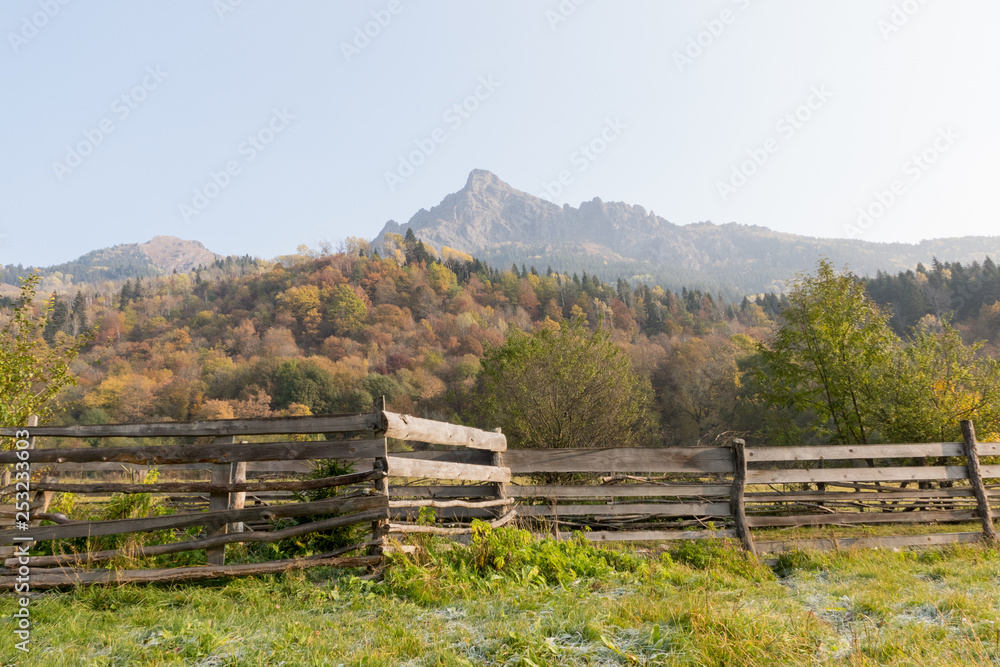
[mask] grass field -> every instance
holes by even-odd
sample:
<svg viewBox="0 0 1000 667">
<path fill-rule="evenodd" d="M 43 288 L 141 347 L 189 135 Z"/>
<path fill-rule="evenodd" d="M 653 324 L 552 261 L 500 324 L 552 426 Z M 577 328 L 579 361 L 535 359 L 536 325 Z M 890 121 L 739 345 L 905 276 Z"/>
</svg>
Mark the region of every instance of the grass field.
<svg viewBox="0 0 1000 667">
<path fill-rule="evenodd" d="M 482 532 L 469 547 L 449 548 L 431 541 L 418 557 L 397 556 L 381 582 L 364 581 L 346 573 L 329 570 L 183 586 L 96 588 L 39 594 L 32 604 L 31 653 L 13 650 L 12 597 L 0 598 L 0 663 L 23 665 L 624 665 L 975 665 L 1000 663 L 1000 551 L 976 544 L 914 551 L 877 550 L 791 553 L 763 565 L 747 560 L 733 545 L 704 542 L 685 543 L 666 553 L 619 545 L 607 551 L 579 541 L 558 544 L 504 529 Z"/>
</svg>

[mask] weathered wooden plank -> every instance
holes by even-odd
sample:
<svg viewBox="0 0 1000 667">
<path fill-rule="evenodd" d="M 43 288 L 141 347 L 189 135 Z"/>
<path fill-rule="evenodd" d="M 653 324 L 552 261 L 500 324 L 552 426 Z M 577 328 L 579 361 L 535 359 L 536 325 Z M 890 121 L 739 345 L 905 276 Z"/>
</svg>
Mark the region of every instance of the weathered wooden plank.
<svg viewBox="0 0 1000 667">
<path fill-rule="evenodd" d="M 905 481 L 961 480 L 967 478 L 966 466 L 909 466 L 907 467 L 843 468 L 764 470 L 748 470 L 747 477 L 747 484 L 784 483 L 806 483 L 852 481 L 863 481 L 880 482 Z M 984 471 L 991 466 L 983 466 Z"/>
<path fill-rule="evenodd" d="M 1000 456 L 1000 443 L 994 442 L 977 442 L 977 452 L 979 456 Z"/>
<path fill-rule="evenodd" d="M 748 523 L 751 527 L 808 526 L 839 524 L 904 523 L 927 523 L 941 521 L 969 521 L 977 519 L 975 510 L 958 510 L 954 511 L 885 512 L 860 512 L 816 514 L 793 516 L 748 516 Z"/>
<path fill-rule="evenodd" d="M 774 462 L 826 460 L 880 459 L 964 456 L 963 442 L 939 442 L 934 443 L 884 444 L 869 445 L 825 446 L 757 447 L 747 448 L 747 462 Z M 1000 455 L 1000 443 L 977 443 L 977 449 L 979 456 L 993 456 Z"/>
<path fill-rule="evenodd" d="M 104 473 L 145 472 L 155 468 L 167 470 L 161 466 L 124 463 L 50 463 L 45 466 L 50 467 L 56 475 L 74 474 L 88 472 Z M 308 461 L 301 460 L 281 461 L 253 461 L 247 462 L 247 470 L 253 474 L 270 473 L 285 473 L 294 474 L 312 472 L 312 467 Z M 204 471 L 211 470 L 212 463 L 189 463 L 185 464 L 168 464 L 171 471 Z M 358 470 L 370 469 L 372 458 L 352 460 Z"/>
<path fill-rule="evenodd" d="M 843 500 L 863 502 L 875 502 L 903 500 L 925 500 L 974 497 L 970 488 L 955 488 L 934 490 L 906 489 L 891 488 L 890 490 L 863 492 L 804 492 L 800 491 L 778 492 L 758 492 L 745 494 L 746 501 L 750 503 L 762 503 L 807 501 L 818 502 Z M 992 494 L 996 497 L 1000 494 Z"/>
<path fill-rule="evenodd" d="M 493 452 L 485 450 L 465 449 L 432 451 L 391 452 L 394 457 L 431 461 L 437 461 L 469 464 L 474 465 L 492 465 Z"/>
<path fill-rule="evenodd" d="M 382 429 L 382 415 L 378 413 L 367 414 L 220 420 L 211 420 L 192 422 L 168 422 L 125 424 L 110 424 L 36 427 L 32 429 L 32 436 L 93 437 L 172 437 L 301 434 L 344 432 L 364 432 L 373 433 Z M 0 436 L 12 436 L 20 427 L 0 427 Z"/>
<path fill-rule="evenodd" d="M 217 547 L 236 542 L 247 543 L 270 543 L 305 534 L 388 517 L 385 507 L 288 527 L 282 530 L 232 533 L 177 543 L 128 548 L 123 550 L 106 550 L 86 553 L 43 556 L 31 556 L 31 566 L 42 567 L 106 562 L 120 556 L 139 557 L 149 557 Z M 3 562 L 6 567 L 14 567 L 17 563 L 17 559 L 9 558 Z"/>
<path fill-rule="evenodd" d="M 774 462 L 824 460 L 878 459 L 954 456 L 963 456 L 961 443 L 939 442 L 941 443 L 828 446 L 755 447 L 747 449 L 747 462 Z"/>
<path fill-rule="evenodd" d="M 399 452 L 392 455 L 401 458 L 409 458 L 427 460 L 447 460 L 477 464 L 489 465 L 491 460 L 490 452 L 475 450 L 452 450 L 444 451 Z M 131 470 L 146 471 L 155 466 L 128 463 L 54 463 L 53 470 L 58 473 L 75 472 L 121 472 Z M 248 461 L 247 466 L 248 473 L 254 474 L 267 473 L 307 473 L 311 471 L 309 464 L 301 460 L 275 460 L 271 461 Z M 170 464 L 170 470 L 211 470 L 211 463 L 188 463 L 186 464 Z M 372 469 L 374 457 L 352 458 L 351 460 L 357 470 Z"/>
<path fill-rule="evenodd" d="M 920 546 L 934 546 L 958 543 L 973 543 L 981 540 L 981 532 L 960 532 L 958 533 L 941 533 L 922 535 L 819 538 L 784 541 L 771 540 L 757 541 L 758 550 L 762 552 L 777 553 L 801 549 L 834 550 L 848 548 L 900 548 Z"/>
<path fill-rule="evenodd" d="M 466 535 L 471 534 L 472 528 L 446 528 L 434 526 L 430 526 L 394 523 L 389 523 L 389 533 L 411 533 L 445 535 Z M 512 509 L 500 517 L 490 522 L 490 526 L 495 528 L 500 527 L 513 520 L 517 515 L 517 511 Z"/>
<path fill-rule="evenodd" d="M 0 517 L 9 518 L 15 518 L 17 511 L 17 504 L 2 504 L 0 507 Z M 40 509 L 44 504 L 42 500 L 36 500 L 28 502 L 29 512 L 33 515 L 36 510 Z"/>
<path fill-rule="evenodd" d="M 389 500 L 389 506 L 392 509 L 405 508 L 415 508 L 428 507 L 441 509 L 458 507 L 462 508 L 479 509 L 510 505 L 516 501 L 512 498 L 497 498 L 489 500 L 479 501 L 449 500 L 448 501 L 430 500 Z"/>
<path fill-rule="evenodd" d="M 628 516 L 638 515 L 661 516 L 704 516 L 723 517 L 731 515 L 729 503 L 633 503 L 629 504 L 556 505 L 518 505 L 518 513 L 522 516 Z"/>
<path fill-rule="evenodd" d="M 213 512 L 199 512 L 140 518 L 90 522 L 84 521 L 61 525 L 37 527 L 32 529 L 29 536 L 36 541 L 92 536 L 120 534 L 226 523 L 257 521 L 268 521 L 272 519 L 328 513 L 350 513 L 383 507 L 387 508 L 387 497 L 372 495 L 327 499 L 319 501 L 247 508 L 240 510 L 229 510 Z M 6 530 L 0 532 L 0 544 L 11 544 L 16 536 L 25 536 L 24 531 Z"/>
<path fill-rule="evenodd" d="M 707 473 L 732 472 L 731 456 L 727 447 L 708 447 L 678 448 L 625 448 L 526 450 L 508 450 L 505 454 L 505 461 L 513 474 L 524 474 L 558 472 L 581 473 L 593 472 L 602 473 L 636 472 L 653 473 Z"/>
<path fill-rule="evenodd" d="M 527 486 L 509 485 L 507 489 L 509 496 L 520 498 L 609 498 L 642 497 L 728 497 L 732 486 L 728 484 L 679 484 L 667 485 L 645 484 L 626 484 L 624 485 L 581 485 L 577 486 L 559 485 Z"/>
<path fill-rule="evenodd" d="M 382 440 L 354 440 L 345 441 L 250 443 L 215 442 L 209 445 L 171 445 L 163 446 L 45 449 L 35 450 L 32 454 L 32 463 L 99 462 L 118 462 L 149 465 L 157 465 L 191 463 L 227 463 L 235 461 L 245 461 L 315 459 L 335 458 L 340 459 L 356 459 L 375 456 L 381 451 Z M 9 463 L 16 460 L 16 451 L 0 452 L 0 463 Z"/>
<path fill-rule="evenodd" d="M 464 484 L 462 485 L 442 485 L 436 486 L 424 485 L 418 486 L 396 485 L 390 486 L 390 498 L 488 498 L 494 496 L 494 487 L 490 484 Z"/>
<path fill-rule="evenodd" d="M 479 429 L 389 412 L 384 412 L 382 425 L 386 437 L 434 444 L 453 445 L 489 451 L 505 451 L 507 447 L 506 437 L 501 433 L 484 431 Z"/>
<path fill-rule="evenodd" d="M 35 489 L 58 492 L 107 494 L 112 493 L 180 493 L 187 492 L 204 494 L 217 493 L 244 492 L 256 493 L 281 490 L 300 491 L 356 484 L 384 477 L 384 472 L 371 470 L 362 472 L 317 479 L 294 481 L 250 482 L 234 482 L 230 484 L 215 484 L 211 482 L 159 482 L 147 484 L 94 482 L 70 483 L 42 482 L 32 485 Z"/>
<path fill-rule="evenodd" d="M 180 568 L 145 570 L 89 570 L 33 571 L 31 575 L 31 585 L 34 590 L 73 586 L 83 584 L 116 585 L 131 583 L 151 583 L 189 581 L 280 572 L 316 567 L 365 567 L 381 562 L 382 556 L 358 556 L 354 557 L 336 557 L 317 559 L 293 559 L 260 563 L 213 566 L 196 566 Z M 10 590 L 14 588 L 17 576 L 0 577 L 0 590 Z"/>
<path fill-rule="evenodd" d="M 505 468 L 436 461 L 429 461 L 392 455 L 387 457 L 388 465 L 388 472 L 390 476 L 401 477 L 437 479 L 450 479 L 470 481 L 499 482 L 506 482 L 510 480 L 510 471 Z"/>
<path fill-rule="evenodd" d="M 598 542 L 636 541 L 666 541 L 735 538 L 735 530 L 695 530 L 691 531 L 673 530 L 639 530 L 637 531 L 590 531 L 581 533 L 588 540 Z M 562 533 L 560 538 L 565 540 L 573 539 L 573 533 Z"/>
</svg>

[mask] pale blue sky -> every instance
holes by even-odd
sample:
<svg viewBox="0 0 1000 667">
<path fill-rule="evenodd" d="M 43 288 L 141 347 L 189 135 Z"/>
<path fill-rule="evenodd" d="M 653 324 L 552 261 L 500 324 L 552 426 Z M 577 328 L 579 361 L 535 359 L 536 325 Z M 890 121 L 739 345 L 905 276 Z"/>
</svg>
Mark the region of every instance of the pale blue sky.
<svg viewBox="0 0 1000 667">
<path fill-rule="evenodd" d="M 0 87 L 4 97 L 0 144 L 0 263 L 52 264 L 93 249 L 168 234 L 201 241 L 216 252 L 274 257 L 305 243 L 376 234 L 390 217 L 400 222 L 463 186 L 471 168 L 489 169 L 517 188 L 575 206 L 594 197 L 639 204 L 678 224 L 734 221 L 809 235 L 909 241 L 942 236 L 997 233 L 998 204 L 1000 4 L 990 0 L 739 0 L 735 1 L 559 0 L 339 2 L 241 0 L 101 1 L 5 0 L 0 8 Z M 435 150 L 390 187 L 386 178 L 420 143 Z M 344 49 L 375 17 L 385 22 L 368 44 L 345 56 Z M 859 206 L 873 215 L 857 225 Z M 578 150 L 592 143 L 591 158 Z"/>
</svg>

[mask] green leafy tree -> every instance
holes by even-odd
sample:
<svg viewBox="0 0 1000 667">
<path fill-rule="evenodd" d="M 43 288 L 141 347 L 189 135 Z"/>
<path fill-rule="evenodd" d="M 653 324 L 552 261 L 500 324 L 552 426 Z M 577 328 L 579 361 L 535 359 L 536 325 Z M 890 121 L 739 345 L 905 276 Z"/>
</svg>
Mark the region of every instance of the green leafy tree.
<svg viewBox="0 0 1000 667">
<path fill-rule="evenodd" d="M 340 284 L 335 288 L 331 301 L 328 316 L 332 323 L 335 331 L 339 335 L 348 335 L 356 333 L 362 328 L 367 319 L 368 311 L 364 302 L 348 284 Z"/>
<path fill-rule="evenodd" d="M 883 442 L 924 442 L 960 439 L 959 421 L 966 418 L 976 421 L 988 438 L 996 437 L 1000 416 L 1000 361 L 982 355 L 982 343 L 966 345 L 956 328 L 929 315 L 911 330 L 907 340 L 900 339 L 890 328 L 889 317 L 866 293 L 864 284 L 850 273 L 836 274 L 829 262 L 821 261 L 815 275 L 800 279 L 789 297 L 789 305 L 782 311 L 776 336 L 753 365 L 756 396 L 743 398 L 767 406 L 777 419 L 769 421 L 769 436 L 782 443 L 798 433 L 821 443 L 860 444 Z"/>
<path fill-rule="evenodd" d="M 975 422 L 981 440 L 996 440 L 1000 435 L 1000 361 L 982 354 L 983 342 L 965 345 L 959 332 L 947 322 L 939 323 L 929 317 L 912 328 L 910 340 L 896 361 L 895 382 L 884 394 L 883 433 L 887 441 L 898 442 L 961 441 L 960 420 L 969 419 Z"/>
<path fill-rule="evenodd" d="M 40 278 L 36 273 L 22 279 L 20 297 L 4 316 L 3 326 L 0 330 L 0 424 L 7 426 L 22 426 L 33 413 L 43 420 L 51 415 L 53 398 L 65 387 L 76 383 L 69 366 L 91 335 L 81 334 L 75 338 L 61 333 L 54 334 L 52 345 L 42 336 L 50 320 L 53 303 L 50 299 L 38 313 L 33 302 Z"/>
<path fill-rule="evenodd" d="M 640 378 L 631 370 L 629 360 L 601 327 L 590 333 L 578 319 L 572 323 L 565 321 L 557 328 L 544 328 L 530 334 L 514 329 L 501 346 L 487 349 L 478 378 L 479 401 L 483 421 L 501 426 L 514 446 L 526 448 L 549 448 L 625 446 L 648 442 L 652 429 L 650 411 L 652 392 L 648 380 Z"/>
<path fill-rule="evenodd" d="M 882 403 L 887 385 L 892 382 L 893 361 L 899 350 L 899 340 L 889 327 L 887 317 L 868 296 L 863 285 L 849 272 L 837 273 L 829 261 L 821 259 L 815 275 L 800 277 L 788 298 L 789 304 L 781 313 L 777 333 L 769 348 L 762 351 L 763 363 L 759 369 L 769 377 L 761 384 L 770 403 L 815 414 L 813 429 L 820 440 L 843 444 L 855 444 L 876 442 L 884 407 Z"/>
</svg>

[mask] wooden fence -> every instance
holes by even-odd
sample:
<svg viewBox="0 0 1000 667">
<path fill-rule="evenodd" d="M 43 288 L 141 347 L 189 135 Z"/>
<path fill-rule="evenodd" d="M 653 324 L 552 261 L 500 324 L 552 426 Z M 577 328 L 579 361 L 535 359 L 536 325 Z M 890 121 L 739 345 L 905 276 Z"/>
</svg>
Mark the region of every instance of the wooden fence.
<svg viewBox="0 0 1000 667">
<path fill-rule="evenodd" d="M 356 566 L 377 564 L 389 536 L 422 533 L 458 536 L 471 532 L 467 522 L 480 517 L 499 527 L 517 516 L 523 525 L 562 537 L 579 528 L 594 541 L 651 541 L 735 537 L 751 552 L 772 552 L 794 547 L 899 546 L 954 543 L 996 538 L 992 520 L 1000 511 L 1000 476 L 1000 464 L 979 457 L 1000 457 L 1000 443 L 978 443 L 971 423 L 963 422 L 964 442 L 816 447 L 747 447 L 740 439 L 725 447 L 507 450 L 503 434 L 387 412 L 384 408 L 371 414 L 209 422 L 49 427 L 28 426 L 31 469 L 44 474 L 17 503 L 29 502 L 32 522 L 25 532 L 12 525 L 22 507 L 0 504 L 0 555 L 9 569 L 19 567 L 13 552 L 26 536 L 41 541 L 205 527 L 197 539 L 139 547 L 127 554 L 113 549 L 31 557 L 33 586 L 41 588 L 81 582 L 164 581 L 277 571 L 323 565 Z M 369 540 L 308 558 L 226 566 L 226 544 L 276 541 L 360 522 L 371 526 Z M 151 493 L 165 500 L 177 513 L 106 521 L 75 521 L 47 511 L 53 492 L 95 495 Z M 810 526 L 967 522 L 979 521 L 981 531 L 901 536 L 754 542 L 753 529 Z M 81 566 L 105 563 L 122 555 L 153 556 L 205 549 L 207 565 L 163 570 L 93 570 Z M 35 449 L 34 438 L 207 438 L 200 444 Z M 353 462 L 356 472 L 322 479 L 304 479 L 312 460 L 337 459 Z M 242 437 L 326 434 L 323 441 L 235 442 Z M 295 493 L 340 487 L 342 495 L 312 502 L 298 502 Z M 148 484 L 116 479 L 156 467 L 165 479 Z M 277 518 L 335 516 L 277 529 L 272 525 Z M 0 500 L 19 490 L 8 469 L 0 481 Z M 19 451 L 0 452 L 0 464 L 17 464 Z M 0 577 L 0 590 L 13 586 L 14 576 Z M 13 437 L 18 429 L 3 428 L 0 435 Z M 425 508 L 433 509 L 433 520 L 419 514 Z M 211 479 L 177 479 L 194 474 Z M 365 548 L 368 555 L 345 557 Z M 38 525 L 45 518 L 57 525 Z"/>
<path fill-rule="evenodd" d="M 17 449 L 0 452 L 0 498 L 14 498 L 14 505 L 0 505 L 0 556 L 15 573 L 23 563 L 16 555 L 40 542 L 189 529 L 203 527 L 197 538 L 160 544 L 29 557 L 32 589 L 87 583 L 178 581 L 326 566 L 370 566 L 378 563 L 390 533 L 435 532 L 450 534 L 468 532 L 468 527 L 417 525 L 413 521 L 422 506 L 447 511 L 457 507 L 496 514 L 493 525 L 501 525 L 513 518 L 512 503 L 501 491 L 511 472 L 501 464 L 507 441 L 503 434 L 392 413 L 383 409 L 370 414 L 246 420 L 222 420 L 181 423 L 115 424 L 39 427 L 34 420 L 23 428 L 1 428 L 0 435 L 18 438 Z M 370 540 L 306 558 L 228 565 L 224 562 L 227 544 L 268 543 L 356 524 L 371 525 Z M 53 493 L 98 495 L 147 493 L 167 501 L 176 512 L 159 515 L 96 521 L 76 521 L 48 510 Z M 448 501 L 390 499 L 388 476 L 395 479 L 422 478 L 453 484 L 492 482 L 495 498 L 453 498 Z M 158 556 L 205 550 L 207 565 L 153 570 L 93 569 L 85 567 L 121 558 Z M 207 439 L 195 444 L 53 448 L 35 447 L 37 438 L 123 438 Z M 315 461 L 332 459 L 353 462 L 356 472 L 318 479 L 302 479 Z M 236 442 L 241 437 L 326 434 L 322 441 Z M 389 439 L 447 448 L 443 451 L 390 453 Z M 108 479 L 155 469 L 171 480 L 141 483 Z M 339 488 L 344 493 L 314 501 L 296 501 L 295 492 Z M 272 526 L 277 519 L 334 515 L 278 529 Z M 0 590 L 14 588 L 16 576 L 0 576 Z M 207 475 L 211 478 L 177 481 L 176 476 Z M 30 480 L 18 472 L 30 466 Z M 367 548 L 367 555 L 344 556 Z M 84 476 L 100 478 L 66 481 Z"/>
<path fill-rule="evenodd" d="M 515 481 L 506 487 L 506 495 L 517 500 L 520 520 L 561 537 L 581 528 L 588 539 L 598 541 L 654 541 L 721 537 L 738 538 L 749 551 L 781 551 L 789 548 L 861 545 L 904 546 L 995 539 L 992 517 L 1000 514 L 1000 485 L 984 483 L 984 479 L 1000 478 L 1000 465 L 980 465 L 979 457 L 1000 457 L 1000 443 L 977 443 L 971 423 L 965 423 L 965 442 L 845 446 L 747 447 L 738 439 L 730 447 L 510 450 L 504 455 Z M 962 522 L 980 521 L 982 532 L 841 539 L 825 538 L 792 542 L 768 540 L 755 544 L 751 533 L 754 528 Z M 477 497 L 470 486 L 393 486 L 393 495 L 444 500 L 460 492 L 466 498 Z M 544 477 L 564 478 L 558 483 L 532 483 Z M 481 497 L 493 496 L 493 488 L 480 486 Z"/>
</svg>

